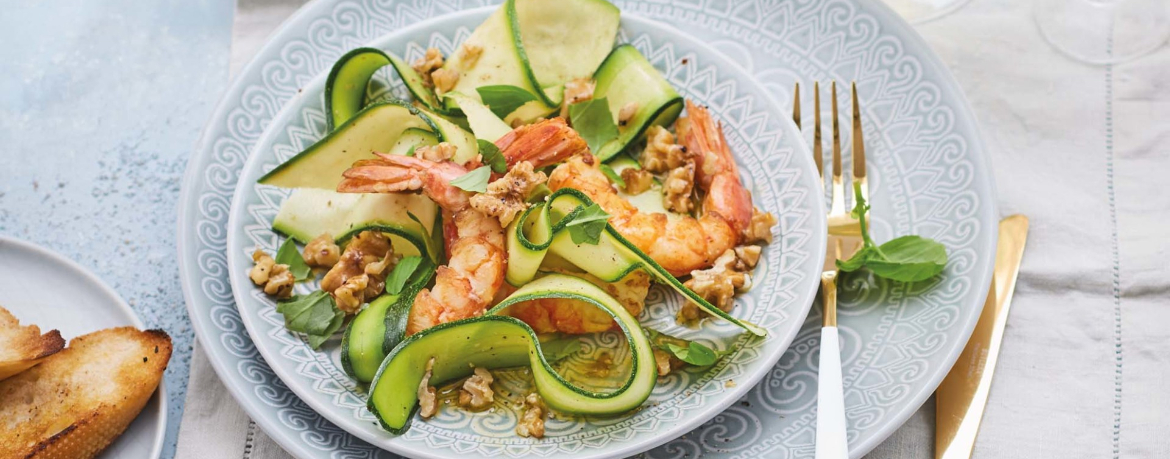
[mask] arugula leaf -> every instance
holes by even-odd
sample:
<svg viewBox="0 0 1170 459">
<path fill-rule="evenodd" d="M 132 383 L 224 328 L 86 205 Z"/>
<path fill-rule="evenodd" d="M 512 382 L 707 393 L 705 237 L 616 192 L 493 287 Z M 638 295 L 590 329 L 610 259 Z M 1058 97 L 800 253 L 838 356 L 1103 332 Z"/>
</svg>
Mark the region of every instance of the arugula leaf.
<svg viewBox="0 0 1170 459">
<path fill-rule="evenodd" d="M 598 245 L 601 233 L 606 226 L 610 215 L 594 203 L 580 211 L 566 226 L 569 229 L 571 238 L 575 244 L 585 244 Z"/>
<path fill-rule="evenodd" d="M 420 271 L 420 267 L 428 266 L 424 259 L 418 256 L 408 256 L 399 261 L 398 263 L 387 277 L 385 283 L 385 293 L 398 295 L 409 281 L 415 278 L 415 274 Z"/>
<path fill-rule="evenodd" d="M 564 359 L 578 352 L 583 347 L 579 337 L 570 335 L 541 342 L 541 349 L 547 361 L 551 363 Z"/>
<path fill-rule="evenodd" d="M 310 347 L 315 350 L 341 327 L 345 314 L 338 309 L 332 297 L 326 292 L 318 290 L 306 295 L 297 295 L 288 300 L 278 302 L 276 308 L 278 313 L 284 315 L 287 330 L 307 334 Z"/>
<path fill-rule="evenodd" d="M 507 168 L 507 163 L 499 149 L 494 143 L 483 139 L 477 139 L 478 148 L 479 152 L 482 156 L 483 163 L 490 166 L 492 171 L 498 173 L 505 173 Z"/>
<path fill-rule="evenodd" d="M 482 166 L 478 168 L 452 180 L 450 184 L 465 191 L 481 193 L 486 192 L 486 188 L 490 177 L 491 169 L 489 166 Z"/>
<path fill-rule="evenodd" d="M 626 185 L 624 181 L 621 177 L 613 168 L 606 164 L 601 164 L 600 169 L 610 180 L 610 181 L 616 185 L 620 188 L 624 188 Z"/>
<path fill-rule="evenodd" d="M 311 274 L 311 269 L 306 263 L 297 248 L 292 238 L 285 240 L 279 248 L 273 260 L 278 264 L 285 264 L 289 266 L 289 270 L 294 276 L 297 281 L 308 279 Z"/>
<path fill-rule="evenodd" d="M 678 359 L 695 366 L 708 366 L 713 364 L 720 358 L 729 353 L 729 351 L 716 351 L 702 344 L 665 334 L 649 328 L 644 328 L 653 346 L 661 350 L 668 352 Z"/>
<path fill-rule="evenodd" d="M 863 248 L 848 260 L 835 262 L 840 270 L 850 272 L 866 267 L 877 276 L 903 282 L 916 282 L 932 278 L 943 270 L 948 260 L 945 246 L 934 240 L 914 235 L 903 236 L 879 245 L 875 244 L 869 234 L 865 216 L 870 207 L 862 197 L 860 183 L 854 183 L 855 199 L 856 204 L 852 214 L 854 218 L 858 219 L 863 239 Z"/>
<path fill-rule="evenodd" d="M 536 100 L 535 96 L 526 90 L 515 86 L 507 85 L 490 85 L 486 86 L 479 86 L 476 90 L 485 105 L 495 114 L 500 118 L 503 119 L 520 107 L 529 102 Z"/>
<path fill-rule="evenodd" d="M 598 99 L 593 99 L 570 105 L 569 112 L 571 125 L 586 141 L 591 151 L 596 152 L 607 142 L 617 137 L 619 133 L 605 97 Z"/>
</svg>

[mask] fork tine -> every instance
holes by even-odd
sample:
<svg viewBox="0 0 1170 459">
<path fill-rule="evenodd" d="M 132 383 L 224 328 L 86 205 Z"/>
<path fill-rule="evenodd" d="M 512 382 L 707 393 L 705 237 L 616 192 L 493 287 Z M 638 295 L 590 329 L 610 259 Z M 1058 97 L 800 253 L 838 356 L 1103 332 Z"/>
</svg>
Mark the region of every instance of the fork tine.
<svg viewBox="0 0 1170 459">
<path fill-rule="evenodd" d="M 801 129 L 801 118 L 800 95 L 800 85 L 797 81 L 794 88 L 793 111 L 793 120 L 799 132 Z"/>
<path fill-rule="evenodd" d="M 856 82 L 851 82 L 852 111 L 852 179 L 854 183 L 860 183 L 862 196 L 867 202 L 869 198 L 866 167 L 865 149 L 863 139 L 860 110 L 856 86 Z"/>
<path fill-rule="evenodd" d="M 819 82 L 814 80 L 814 138 L 813 147 L 814 161 L 822 184 L 824 183 L 823 160 L 823 152 L 821 130 L 820 100 L 819 95 Z"/>
<path fill-rule="evenodd" d="M 842 159 L 840 141 L 840 133 L 838 115 L 838 107 L 836 85 L 835 81 L 831 82 L 832 118 L 832 134 L 833 138 L 832 151 L 832 188 L 833 194 L 831 204 L 830 215 L 841 215 L 845 214 L 845 195 L 843 187 L 843 182 Z"/>
</svg>

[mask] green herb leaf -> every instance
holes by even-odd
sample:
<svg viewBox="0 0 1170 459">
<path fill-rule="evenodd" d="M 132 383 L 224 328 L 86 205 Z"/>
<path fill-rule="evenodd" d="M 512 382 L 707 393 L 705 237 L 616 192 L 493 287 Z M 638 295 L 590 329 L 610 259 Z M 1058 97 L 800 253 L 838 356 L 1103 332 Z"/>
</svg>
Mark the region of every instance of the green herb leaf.
<svg viewBox="0 0 1170 459">
<path fill-rule="evenodd" d="M 617 137 L 619 133 L 605 97 L 598 99 L 594 99 L 570 105 L 569 112 L 571 125 L 586 141 L 591 151 L 596 152 L 607 142 Z"/>
<path fill-rule="evenodd" d="M 944 268 L 948 259 L 945 247 L 936 241 L 914 235 L 910 235 L 897 238 L 887 242 L 876 248 L 875 255 L 870 257 L 865 264 L 875 275 L 903 282 L 915 282 L 929 279 L 940 273 Z"/>
<path fill-rule="evenodd" d="M 285 264 L 289 266 L 289 270 L 294 276 L 297 281 L 308 279 L 311 274 L 311 268 L 306 264 L 293 239 L 290 238 L 285 240 L 279 248 L 273 260 L 278 264 Z"/>
<path fill-rule="evenodd" d="M 515 86 L 507 85 L 490 85 L 486 86 L 479 86 L 476 90 L 485 105 L 495 114 L 501 119 L 505 118 L 519 107 L 531 101 L 537 100 L 535 96 L 527 90 Z"/>
<path fill-rule="evenodd" d="M 584 208 L 570 221 L 566 225 L 570 232 L 570 236 L 575 244 L 585 244 L 598 245 L 601 233 L 606 226 L 610 215 L 594 203 L 589 206 Z"/>
<path fill-rule="evenodd" d="M 409 280 L 415 278 L 415 274 L 419 271 L 420 266 L 429 265 L 429 263 L 424 263 L 424 258 L 417 256 L 408 256 L 399 261 L 398 263 L 387 277 L 385 283 L 385 293 L 396 295 L 400 293 Z"/>
<path fill-rule="evenodd" d="M 670 343 L 667 344 L 667 350 L 676 357 L 685 362 L 695 366 L 708 366 L 716 362 L 719 358 L 713 350 L 701 344 L 692 341 L 685 347 Z"/>
<path fill-rule="evenodd" d="M 287 330 L 308 334 L 309 347 L 316 349 L 340 328 L 344 320 L 345 314 L 337 308 L 333 299 L 328 293 L 319 290 L 307 295 L 297 295 L 288 300 L 278 302 L 276 310 L 284 316 Z"/>
<path fill-rule="evenodd" d="M 606 164 L 601 164 L 600 169 L 609 179 L 612 183 L 616 185 L 620 188 L 624 188 L 626 185 L 624 181 L 621 177 L 613 168 Z"/>
<path fill-rule="evenodd" d="M 450 184 L 465 191 L 481 193 L 486 192 L 486 188 L 490 177 L 491 169 L 489 166 L 482 166 L 459 177 L 451 180 Z"/>
<path fill-rule="evenodd" d="M 415 152 L 419 145 L 412 145 L 404 155 L 405 156 L 411 157 L 415 156 Z"/>
<path fill-rule="evenodd" d="M 916 282 L 932 278 L 944 269 L 948 259 L 945 246 L 936 241 L 914 235 L 903 236 L 887 242 L 879 246 L 874 243 L 868 232 L 866 214 L 870 208 L 862 195 L 859 183 L 854 183 L 855 205 L 852 215 L 858 220 L 864 242 L 864 247 L 848 260 L 835 262 L 840 270 L 847 272 L 854 271 L 864 266 L 877 276 L 903 282 Z"/>
<path fill-rule="evenodd" d="M 482 139 L 477 139 L 478 149 L 484 164 L 490 166 L 492 171 L 498 173 L 505 173 L 507 169 L 507 162 L 497 146 L 492 142 Z"/>
<path fill-rule="evenodd" d="M 551 363 L 564 359 L 576 353 L 583 347 L 579 337 L 570 335 L 562 337 L 554 338 L 550 340 L 541 342 L 541 349 L 547 361 Z"/>
</svg>

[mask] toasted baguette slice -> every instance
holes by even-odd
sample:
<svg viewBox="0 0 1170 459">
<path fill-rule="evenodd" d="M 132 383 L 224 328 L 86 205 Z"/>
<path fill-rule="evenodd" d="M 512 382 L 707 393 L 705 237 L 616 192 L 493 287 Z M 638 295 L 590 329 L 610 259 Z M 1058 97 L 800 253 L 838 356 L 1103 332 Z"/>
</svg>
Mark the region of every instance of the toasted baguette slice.
<svg viewBox="0 0 1170 459">
<path fill-rule="evenodd" d="M 64 348 L 65 342 L 58 330 L 52 330 L 42 335 L 39 328 L 35 325 L 30 324 L 22 327 L 17 319 L 6 309 L 0 306 L 0 380 L 6 379 L 38 364 L 45 358 L 60 351 Z"/>
<path fill-rule="evenodd" d="M 141 331 L 130 327 L 103 330 L 72 339 L 68 348 L 47 358 L 40 364 L 18 375 L 0 382 L 0 458 L 77 459 L 93 458 L 119 436 L 143 408 L 159 384 L 172 352 L 171 339 L 165 332 L 156 330 Z"/>
</svg>

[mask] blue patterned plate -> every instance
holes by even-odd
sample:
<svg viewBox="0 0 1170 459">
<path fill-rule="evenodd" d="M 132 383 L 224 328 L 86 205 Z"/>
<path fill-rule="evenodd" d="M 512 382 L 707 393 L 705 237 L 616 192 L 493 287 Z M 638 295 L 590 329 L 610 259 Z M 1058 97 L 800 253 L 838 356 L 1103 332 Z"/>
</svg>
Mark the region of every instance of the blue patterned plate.
<svg viewBox="0 0 1170 459">
<path fill-rule="evenodd" d="M 646 455 L 654 457 L 786 457 L 811 455 L 815 408 L 816 314 L 801 322 L 814 293 L 822 246 L 821 204 L 809 155 L 785 115 L 793 80 L 857 79 L 862 95 L 873 179 L 876 237 L 913 232 L 944 241 L 953 259 L 945 274 L 932 283 L 909 286 L 871 282 L 863 276 L 847 277 L 841 316 L 851 450 L 859 456 L 885 438 L 921 404 L 949 369 L 971 330 L 989 280 L 995 226 L 994 195 L 978 131 L 954 82 L 915 34 L 880 6 L 845 1 L 812 3 L 747 1 L 615 2 L 624 10 L 622 38 L 643 50 L 685 95 L 707 104 L 728 125 L 728 134 L 757 202 L 782 216 L 777 242 L 769 249 L 759 285 L 736 312 L 772 329 L 768 340 L 748 343 L 717 367 L 671 377 L 653 396 L 657 403 L 626 419 L 559 419 L 543 443 L 514 437 L 507 409 L 469 418 L 452 413 L 427 423 L 417 422 L 408 435 L 392 438 L 377 429 L 362 408 L 360 392 L 337 369 L 336 345 L 330 342 L 323 353 L 309 352 L 300 339 L 284 330 L 267 300 L 256 295 L 245 278 L 246 251 L 257 245 L 273 251 L 278 240 L 267 227 L 286 192 L 253 184 L 259 173 L 323 135 L 322 76 L 344 51 L 367 43 L 415 57 L 429 45 L 450 51 L 489 10 L 463 11 L 479 2 L 416 1 L 318 1 L 296 13 L 242 73 L 209 123 L 184 183 L 179 239 L 183 281 L 194 326 L 222 380 L 253 418 L 284 447 L 299 457 L 385 457 L 390 451 L 423 457 L 551 455 L 625 456 L 669 441 Z M 663 324 L 678 299 L 660 293 L 653 298 L 649 318 Z M 735 344 L 735 331 L 716 323 L 703 331 L 719 347 Z M 392 82 L 382 91 L 402 93 Z"/>
</svg>

